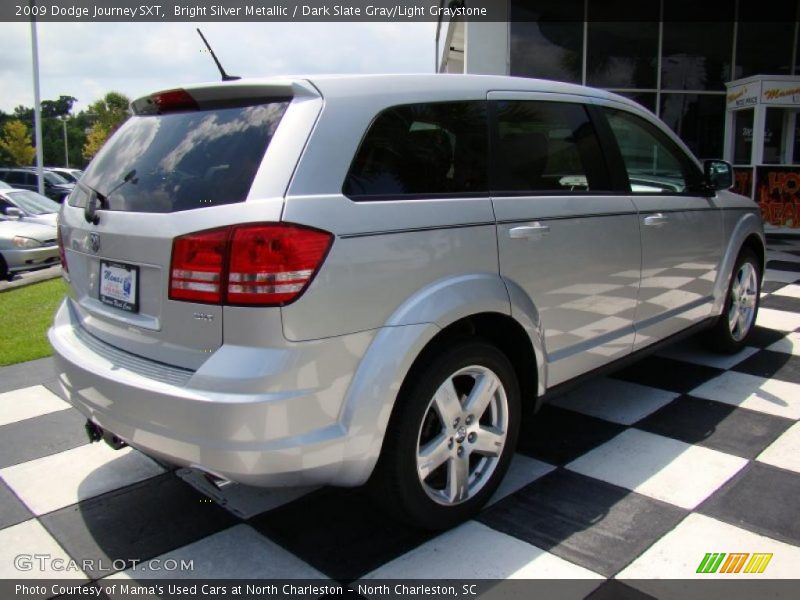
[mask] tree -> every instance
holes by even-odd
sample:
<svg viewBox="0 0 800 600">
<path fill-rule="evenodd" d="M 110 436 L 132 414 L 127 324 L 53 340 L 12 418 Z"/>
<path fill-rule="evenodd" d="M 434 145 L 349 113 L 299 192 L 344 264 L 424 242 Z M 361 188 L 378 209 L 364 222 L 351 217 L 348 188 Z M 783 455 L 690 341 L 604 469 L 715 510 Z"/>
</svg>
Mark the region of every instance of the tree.
<svg viewBox="0 0 800 600">
<path fill-rule="evenodd" d="M 129 116 L 128 107 L 131 101 L 124 95 L 117 92 L 109 92 L 101 99 L 91 104 L 87 112 L 95 116 L 95 121 L 87 134 L 87 140 L 83 149 L 83 156 L 87 159 L 91 159 L 99 150 L 110 135 L 116 131 Z"/>
<path fill-rule="evenodd" d="M 12 164 L 16 166 L 26 166 L 32 164 L 36 152 L 32 143 L 29 129 L 22 121 L 16 119 L 5 122 L 2 135 L 0 139 L 0 147 L 8 156 Z"/>
</svg>

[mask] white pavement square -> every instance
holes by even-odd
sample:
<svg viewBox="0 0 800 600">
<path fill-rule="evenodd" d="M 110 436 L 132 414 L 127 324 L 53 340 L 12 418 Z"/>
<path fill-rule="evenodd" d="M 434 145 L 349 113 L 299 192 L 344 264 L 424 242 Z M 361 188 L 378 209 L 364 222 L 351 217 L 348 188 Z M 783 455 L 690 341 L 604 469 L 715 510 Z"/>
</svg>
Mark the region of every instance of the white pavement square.
<svg viewBox="0 0 800 600">
<path fill-rule="evenodd" d="M 36 385 L 29 387 L 23 388 L 0 394 L 0 425 L 5 425 L 42 415 L 70 408 L 70 405 L 41 385 Z"/>
<path fill-rule="evenodd" d="M 456 579 L 580 579 L 598 580 L 588 585 L 584 592 L 588 593 L 599 585 L 603 577 L 598 574 L 560 558 L 537 547 L 492 529 L 476 521 L 470 521 L 445 533 L 371 572 L 363 579 L 436 579 L 447 573 L 447 578 Z M 480 558 L 476 561 L 476 551 Z"/>
<path fill-rule="evenodd" d="M 115 451 L 105 444 L 91 444 L 9 467 L 0 470 L 0 476 L 34 514 L 41 515 L 92 497 L 160 474 L 165 470 L 145 455 L 130 448 Z"/>
<path fill-rule="evenodd" d="M 710 449 L 692 445 L 673 439 L 634 429 L 629 429 L 567 465 L 569 470 L 614 484 L 686 509 L 693 509 L 721 486 L 747 464 L 747 460 Z"/>
<path fill-rule="evenodd" d="M 37 520 L 32 519 L 13 526 L 0 530 L 0 579 L 42 579 L 47 578 L 88 579 L 82 570 L 67 568 L 70 557 L 66 552 Z M 19 560 L 20 555 L 30 558 L 31 562 L 28 568 L 25 558 Z M 34 555 L 44 557 L 35 559 Z"/>
<path fill-rule="evenodd" d="M 553 404 L 560 407 L 613 422 L 628 425 L 632 424 L 654 412 L 678 397 L 679 394 L 634 383 L 613 379 L 603 378 L 588 382 L 575 390 L 554 400 Z"/>
<path fill-rule="evenodd" d="M 114 574 L 105 579 L 314 579 L 327 579 L 323 574 L 254 530 L 248 525 L 240 524 L 157 557 L 157 562 L 144 561 L 135 568 Z M 177 570 L 164 570 L 164 566 L 171 565 L 173 560 L 178 565 L 191 561 L 191 568 L 181 568 Z M 159 566 L 158 570 L 154 569 L 155 564 Z"/>
<path fill-rule="evenodd" d="M 717 573 L 696 573 L 698 568 L 706 553 L 773 553 L 772 557 L 763 573 L 757 574 L 740 572 L 735 575 L 736 579 L 753 578 L 797 578 L 797 566 L 800 562 L 800 548 L 768 538 L 700 514 L 691 514 L 615 577 L 622 579 L 642 580 L 629 583 L 647 593 L 647 579 L 659 579 L 667 577 L 674 579 L 692 579 L 731 578 L 731 574 Z M 705 589 L 687 587 L 685 591 L 689 592 Z"/>
<path fill-rule="evenodd" d="M 769 446 L 758 456 L 757 460 L 777 467 L 800 473 L 800 421 L 791 427 Z"/>
<path fill-rule="evenodd" d="M 800 418 L 800 384 L 760 377 L 748 374 L 729 371 L 704 383 L 691 391 L 691 395 L 778 416 L 789 418 L 796 420 Z"/>
</svg>

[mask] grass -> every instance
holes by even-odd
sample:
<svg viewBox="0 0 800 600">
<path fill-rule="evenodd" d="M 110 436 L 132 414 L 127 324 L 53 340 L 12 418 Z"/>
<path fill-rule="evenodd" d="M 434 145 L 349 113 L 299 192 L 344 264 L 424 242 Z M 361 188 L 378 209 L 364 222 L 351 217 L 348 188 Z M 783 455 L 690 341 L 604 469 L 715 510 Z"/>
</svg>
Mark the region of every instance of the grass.
<svg viewBox="0 0 800 600">
<path fill-rule="evenodd" d="M 55 310 L 66 293 L 66 283 L 60 278 L 53 279 L 0 293 L 0 367 L 52 355 L 52 350 L 47 340 L 46 332 L 52 323 Z"/>
</svg>

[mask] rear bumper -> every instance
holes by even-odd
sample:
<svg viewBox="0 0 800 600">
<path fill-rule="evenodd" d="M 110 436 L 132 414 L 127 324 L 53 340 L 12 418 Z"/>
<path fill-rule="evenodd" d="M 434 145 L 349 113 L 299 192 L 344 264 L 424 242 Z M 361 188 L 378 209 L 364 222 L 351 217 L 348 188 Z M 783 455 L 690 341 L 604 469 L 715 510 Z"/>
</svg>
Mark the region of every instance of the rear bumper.
<svg viewBox="0 0 800 600">
<path fill-rule="evenodd" d="M 331 484 L 350 485 L 362 483 L 368 459 L 345 454 L 350 434 L 339 420 L 351 378 L 374 334 L 369 332 L 270 349 L 222 345 L 197 372 L 178 369 L 123 352 L 93 338 L 82 329 L 68 299 L 61 306 L 48 335 L 55 352 L 56 375 L 64 398 L 93 422 L 147 454 L 178 465 L 199 468 L 218 477 L 251 485 L 276 486 Z M 259 379 L 252 366 L 276 361 L 288 368 Z"/>
</svg>

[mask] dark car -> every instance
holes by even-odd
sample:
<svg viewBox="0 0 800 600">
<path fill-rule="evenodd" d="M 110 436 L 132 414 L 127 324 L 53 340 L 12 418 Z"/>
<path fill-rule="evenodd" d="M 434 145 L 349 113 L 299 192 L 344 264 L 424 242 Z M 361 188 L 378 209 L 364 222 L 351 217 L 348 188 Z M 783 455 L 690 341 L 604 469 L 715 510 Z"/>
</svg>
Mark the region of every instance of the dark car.
<svg viewBox="0 0 800 600">
<path fill-rule="evenodd" d="M 0 168 L 0 179 L 16 188 L 38 191 L 37 176 L 35 170 L 23 168 Z M 72 191 L 74 184 L 69 182 L 61 176 L 56 173 L 45 170 L 43 174 L 44 180 L 44 195 L 58 202 L 62 202 Z"/>
</svg>

